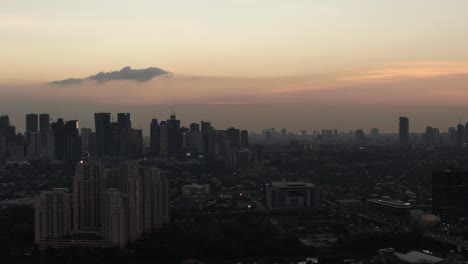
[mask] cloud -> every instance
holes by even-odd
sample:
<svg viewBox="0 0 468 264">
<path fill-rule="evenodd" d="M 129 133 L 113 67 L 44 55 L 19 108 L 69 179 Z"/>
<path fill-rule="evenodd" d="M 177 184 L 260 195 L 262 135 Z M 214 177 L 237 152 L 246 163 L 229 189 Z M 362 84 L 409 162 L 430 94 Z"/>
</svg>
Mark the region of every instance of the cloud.
<svg viewBox="0 0 468 264">
<path fill-rule="evenodd" d="M 80 84 L 86 80 L 95 81 L 99 83 L 103 83 L 114 80 L 131 80 L 141 82 L 145 82 L 159 76 L 164 76 L 170 74 L 169 72 L 159 68 L 154 67 L 150 67 L 145 69 L 133 69 L 129 66 L 127 66 L 118 71 L 104 72 L 100 72 L 96 74 L 83 79 L 77 78 L 70 78 L 62 80 L 53 81 L 48 84 L 57 85 L 75 85 Z"/>
<path fill-rule="evenodd" d="M 430 61 L 411 61 L 407 62 L 396 62 L 388 67 L 380 69 L 375 69 L 344 78 L 345 80 L 352 81 L 377 81 L 381 80 L 404 79 L 411 78 L 422 79 L 426 79 L 449 76 L 464 75 L 468 74 L 468 63 L 462 62 L 431 61 Z"/>
</svg>

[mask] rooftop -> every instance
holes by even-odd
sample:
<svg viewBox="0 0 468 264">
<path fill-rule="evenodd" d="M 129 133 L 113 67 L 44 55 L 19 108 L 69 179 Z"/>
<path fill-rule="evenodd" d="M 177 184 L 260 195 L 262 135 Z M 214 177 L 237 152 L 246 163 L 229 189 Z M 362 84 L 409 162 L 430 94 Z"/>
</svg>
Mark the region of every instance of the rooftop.
<svg viewBox="0 0 468 264">
<path fill-rule="evenodd" d="M 271 185 L 272 187 L 281 188 L 311 188 L 315 187 L 315 185 L 311 183 L 299 182 L 272 182 Z"/>
<path fill-rule="evenodd" d="M 417 251 L 411 251 L 405 254 L 401 253 L 394 253 L 395 256 L 401 260 L 407 263 L 439 263 L 445 260 L 431 255 Z"/>
</svg>

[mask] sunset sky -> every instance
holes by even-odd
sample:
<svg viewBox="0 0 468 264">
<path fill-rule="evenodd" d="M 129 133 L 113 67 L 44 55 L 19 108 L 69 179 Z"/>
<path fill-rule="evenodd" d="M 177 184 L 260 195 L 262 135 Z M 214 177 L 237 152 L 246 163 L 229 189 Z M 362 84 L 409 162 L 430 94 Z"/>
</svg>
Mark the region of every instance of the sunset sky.
<svg viewBox="0 0 468 264">
<path fill-rule="evenodd" d="M 396 131 L 398 115 L 409 115 L 413 131 L 422 131 L 426 125 L 440 126 L 442 132 L 459 121 L 468 122 L 468 1 L 464 0 L 223 0 L 190 0 L 152 1 L 92 0 L 69 1 L 1 0 L 0 13 L 0 113 L 10 115 L 18 128 L 22 129 L 26 112 L 48 112 L 68 118 L 78 117 L 84 126 L 93 126 L 91 113 L 98 111 L 131 111 L 135 122 L 145 129 L 151 117 L 165 118 L 174 106 L 185 123 L 203 118 L 211 120 L 220 127 L 234 125 L 256 130 L 267 127 L 287 127 L 294 131 L 328 128 L 351 129 L 379 127 L 384 131 Z M 127 66 L 137 69 L 157 67 L 173 73 L 170 77 L 157 77 L 147 82 L 125 81 L 110 81 L 103 84 L 87 81 L 81 84 L 63 87 L 48 85 L 52 81 L 72 78 L 84 78 L 102 71 L 117 71 Z"/>
</svg>

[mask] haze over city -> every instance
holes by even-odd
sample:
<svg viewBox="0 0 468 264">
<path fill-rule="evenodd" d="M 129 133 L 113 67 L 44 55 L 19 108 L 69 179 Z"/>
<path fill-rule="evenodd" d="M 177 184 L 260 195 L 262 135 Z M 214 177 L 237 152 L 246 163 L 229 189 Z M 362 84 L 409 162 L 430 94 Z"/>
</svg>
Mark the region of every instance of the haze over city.
<svg viewBox="0 0 468 264">
<path fill-rule="evenodd" d="M 81 127 L 93 125 L 92 113 L 100 111 L 116 112 L 123 111 L 132 112 L 134 124 L 146 130 L 148 121 L 153 117 L 168 116 L 174 108 L 181 120 L 209 119 L 223 127 L 236 125 L 258 131 L 265 127 L 283 126 L 295 131 L 328 128 L 349 129 L 378 127 L 384 132 L 397 132 L 396 116 L 406 115 L 412 118 L 411 130 L 422 131 L 429 124 L 446 127 L 468 115 L 466 86 L 468 82 L 468 24 L 464 20 L 468 2 L 462 0 L 444 1 L 363 0 L 359 1 L 278 1 L 274 0 L 180 1 L 62 1 L 3 1 L 0 13 L 0 101 L 2 113 L 9 114 L 12 120 L 21 120 L 27 112 L 49 112 L 55 117 L 79 118 Z M 104 72 L 119 71 L 127 66 L 137 69 L 158 68 L 170 73 L 140 79 L 129 76 L 103 82 L 85 78 Z M 84 79 L 68 85 L 50 83 L 70 79 Z M 24 130 L 24 122 L 15 122 L 19 130 Z"/>
</svg>

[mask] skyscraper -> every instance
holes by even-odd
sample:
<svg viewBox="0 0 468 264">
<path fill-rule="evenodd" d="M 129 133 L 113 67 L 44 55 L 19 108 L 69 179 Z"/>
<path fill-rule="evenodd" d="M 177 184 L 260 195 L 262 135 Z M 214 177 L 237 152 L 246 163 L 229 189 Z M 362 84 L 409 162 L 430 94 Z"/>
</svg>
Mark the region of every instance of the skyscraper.
<svg viewBox="0 0 468 264">
<path fill-rule="evenodd" d="M 240 148 L 240 130 L 232 127 L 230 128 L 228 128 L 226 132 L 227 132 L 227 139 L 229 142 L 230 146 L 232 150 L 236 150 Z"/>
<path fill-rule="evenodd" d="M 443 171 L 436 171 L 432 173 L 433 213 L 439 215 L 443 221 L 447 221 L 454 220 L 461 217 L 468 217 L 468 171 L 464 170 L 445 170 Z"/>
<path fill-rule="evenodd" d="M 37 201 L 35 209 L 35 237 L 36 243 L 40 243 L 41 240 L 48 239 L 58 239 L 63 237 L 70 233 L 72 228 L 71 213 L 71 197 L 68 193 L 68 190 L 64 188 L 56 188 L 52 191 L 45 191 L 41 193 Z"/>
<path fill-rule="evenodd" d="M 101 214 L 103 183 L 103 178 L 104 174 L 103 167 L 98 161 L 82 161 L 78 163 L 73 180 L 73 226 L 75 230 L 79 230 L 83 228 L 96 228 L 101 226 Z"/>
<path fill-rule="evenodd" d="M 182 143 L 180 129 L 180 120 L 177 120 L 175 114 L 172 114 L 169 120 L 167 120 L 167 128 L 168 156 L 171 157 L 178 157 L 181 155 L 182 151 Z"/>
<path fill-rule="evenodd" d="M 400 144 L 403 145 L 409 145 L 409 119 L 406 117 L 400 117 L 399 120 L 399 134 Z"/>
<path fill-rule="evenodd" d="M 110 113 L 94 113 L 95 122 L 96 144 L 96 151 L 98 156 L 111 155 L 112 153 L 112 139 L 111 118 Z"/>
<path fill-rule="evenodd" d="M 49 132 L 50 128 L 50 118 L 49 114 L 44 113 L 39 115 L 39 123 L 40 129 L 38 130 L 42 133 L 46 133 Z"/>
<path fill-rule="evenodd" d="M 139 174 L 141 178 L 141 206 L 140 213 L 141 211 L 140 225 L 143 233 L 159 227 L 164 224 L 169 222 L 169 194 L 167 178 L 165 173 L 154 167 L 141 167 L 139 170 Z"/>
<path fill-rule="evenodd" d="M 120 131 L 124 130 L 128 130 L 131 128 L 132 128 L 131 122 L 130 113 L 118 113 L 117 116 L 117 120 L 118 126 Z"/>
<path fill-rule="evenodd" d="M 160 154 L 159 152 L 160 157 L 165 158 L 169 157 L 168 156 L 168 130 L 167 123 L 164 121 L 163 120 L 160 124 L 159 132 L 160 134 Z"/>
<path fill-rule="evenodd" d="M 242 130 L 241 133 L 241 148 L 244 149 L 248 149 L 249 147 L 249 134 L 247 130 Z"/>
<path fill-rule="evenodd" d="M 129 239 L 128 228 L 130 223 L 128 221 L 128 213 L 129 207 L 128 200 L 128 196 L 114 188 L 111 188 L 104 191 L 103 196 L 103 215 L 102 232 L 104 239 L 111 241 L 113 245 L 124 249 Z"/>
<path fill-rule="evenodd" d="M 51 128 L 53 132 L 55 148 L 55 158 L 59 160 L 63 160 L 65 156 L 65 125 L 63 119 L 59 118 L 56 122 L 51 123 Z"/>
<path fill-rule="evenodd" d="M 38 115 L 33 113 L 26 115 L 26 132 L 30 133 L 33 132 L 38 132 Z"/>
<path fill-rule="evenodd" d="M 81 144 L 82 150 L 90 151 L 90 138 L 92 131 L 90 128 L 81 128 L 81 134 L 80 132 L 81 138 Z"/>
<path fill-rule="evenodd" d="M 465 139 L 465 128 L 460 122 L 457 127 L 457 147 L 463 147 Z"/>
<path fill-rule="evenodd" d="M 78 125 L 78 121 L 76 120 L 69 120 L 71 121 L 66 121 L 64 127 L 64 159 L 69 160 L 78 161 L 81 157 L 81 139 L 79 133 Z"/>
<path fill-rule="evenodd" d="M 159 156 L 160 154 L 160 128 L 159 123 L 157 119 L 152 119 L 151 123 L 150 124 L 150 150 L 152 155 L 155 156 Z"/>
</svg>

